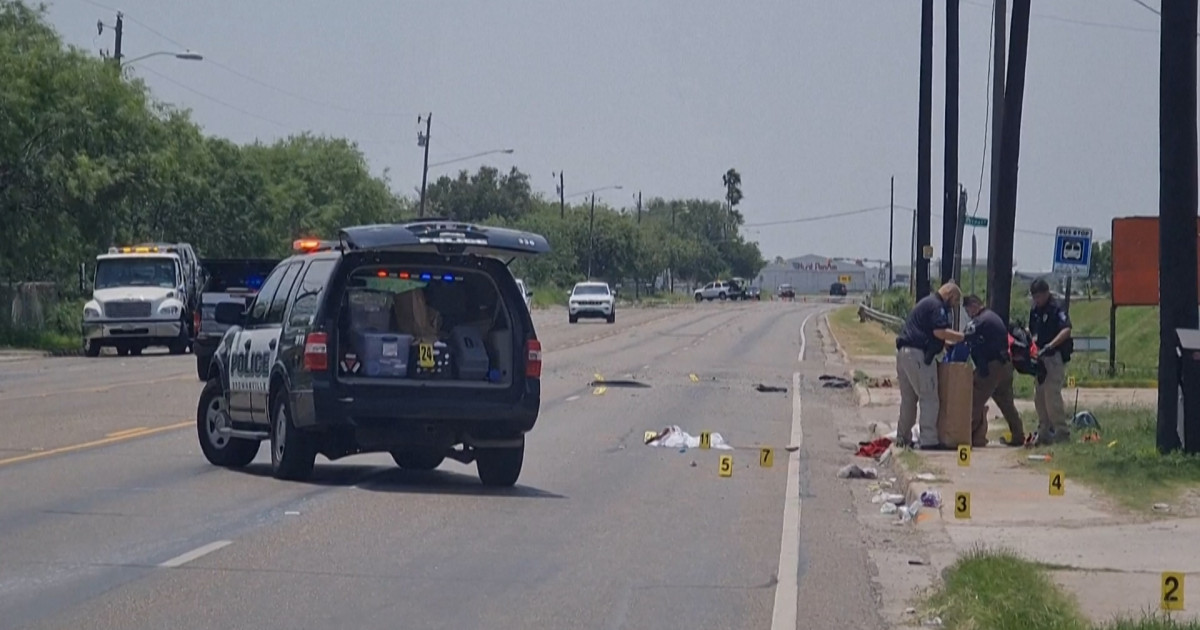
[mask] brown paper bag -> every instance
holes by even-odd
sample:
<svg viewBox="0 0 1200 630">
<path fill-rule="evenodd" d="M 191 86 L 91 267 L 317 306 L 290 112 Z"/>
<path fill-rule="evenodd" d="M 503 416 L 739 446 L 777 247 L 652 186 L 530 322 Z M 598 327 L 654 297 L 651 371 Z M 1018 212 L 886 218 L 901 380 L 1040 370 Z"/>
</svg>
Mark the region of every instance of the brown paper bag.
<svg viewBox="0 0 1200 630">
<path fill-rule="evenodd" d="M 943 445 L 953 447 L 965 444 L 970 445 L 972 441 L 971 416 L 973 392 L 973 370 L 968 362 L 952 362 L 937 364 L 938 376 L 939 411 L 937 423 L 939 442 Z"/>
<path fill-rule="evenodd" d="M 394 308 L 399 332 L 414 336 L 416 341 L 432 342 L 436 340 L 440 315 L 425 304 L 424 293 L 420 290 L 412 290 L 394 296 Z"/>
</svg>

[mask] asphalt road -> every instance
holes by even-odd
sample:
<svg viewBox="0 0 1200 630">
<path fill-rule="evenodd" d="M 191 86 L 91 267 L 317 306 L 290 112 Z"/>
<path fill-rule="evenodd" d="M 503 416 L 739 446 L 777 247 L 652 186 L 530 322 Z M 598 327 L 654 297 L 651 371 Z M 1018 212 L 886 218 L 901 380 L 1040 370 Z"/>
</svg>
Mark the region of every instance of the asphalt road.
<svg viewBox="0 0 1200 630">
<path fill-rule="evenodd" d="M 331 463 L 320 457 L 312 482 L 281 482 L 269 476 L 267 447 L 244 472 L 214 468 L 200 454 L 193 420 L 199 390 L 192 357 L 161 356 L 36 359 L 0 364 L 0 628 L 430 628 L 875 628 L 881 623 L 849 491 L 833 475 L 845 459 L 830 418 L 852 405 L 846 392 L 820 388 L 825 350 L 819 340 L 820 304 L 763 302 L 620 311 L 616 325 L 587 322 L 568 326 L 564 311 L 535 313 L 545 359 L 542 414 L 527 444 L 524 471 L 515 489 L 484 490 L 471 466 L 449 461 L 431 473 L 400 471 L 387 455 L 356 456 Z M 644 431 L 670 426 L 718 432 L 738 449 L 731 451 L 644 447 Z M 597 373 L 608 380 L 637 379 L 648 388 L 610 387 L 599 393 L 587 385 Z M 718 476 L 718 457 L 734 456 L 733 476 Z M 759 467 L 760 446 L 775 447 L 773 467 Z M 786 393 L 758 393 L 757 383 L 788 388 Z M 803 441 L 793 459 L 782 447 Z"/>
</svg>

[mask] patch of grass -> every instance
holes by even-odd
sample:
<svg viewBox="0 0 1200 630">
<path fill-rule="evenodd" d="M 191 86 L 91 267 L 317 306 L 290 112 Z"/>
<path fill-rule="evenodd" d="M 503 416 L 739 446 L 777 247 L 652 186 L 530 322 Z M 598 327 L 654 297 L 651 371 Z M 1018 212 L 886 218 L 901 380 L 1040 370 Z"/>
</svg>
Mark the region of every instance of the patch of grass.
<svg viewBox="0 0 1200 630">
<path fill-rule="evenodd" d="M 850 356 L 882 355 L 887 356 L 896 354 L 895 334 L 875 322 L 859 322 L 857 306 L 848 306 L 832 312 L 828 318 L 830 326 L 839 343 Z"/>
<path fill-rule="evenodd" d="M 1091 409 L 1099 423 L 1101 439 L 1097 442 L 1082 442 L 1082 432 L 1077 429 L 1072 431 L 1072 443 L 1040 448 L 1036 452 L 1052 452 L 1052 461 L 1044 463 L 1023 461 L 1040 468 L 1062 470 L 1069 480 L 1079 480 L 1111 496 L 1126 507 L 1141 511 L 1150 510 L 1155 502 L 1169 502 L 1176 499 L 1184 489 L 1200 485 L 1200 456 L 1186 455 L 1181 452 L 1159 455 L 1156 445 L 1156 413 L 1155 409 L 1111 407 Z M 1025 425 L 1031 429 L 1037 426 L 1036 414 L 1027 414 Z"/>
<path fill-rule="evenodd" d="M 0 348 L 7 347 L 23 349 L 30 349 L 52 351 L 77 349 L 81 347 L 81 335 L 68 335 L 54 331 L 0 330 Z"/>
<path fill-rule="evenodd" d="M 936 616 L 941 618 L 946 628 L 989 630 L 1084 630 L 1091 627 L 1084 619 L 1073 599 L 1054 584 L 1048 574 L 1037 566 L 1007 551 L 976 549 L 967 553 L 945 571 L 943 584 L 927 601 L 925 618 Z"/>
<path fill-rule="evenodd" d="M 1159 324 L 1159 309 L 1155 307 L 1121 307 L 1117 311 L 1116 357 L 1119 373 L 1111 377 L 1106 374 L 1108 357 L 1104 354 L 1087 354 L 1076 352 L 1068 366 L 1068 374 L 1075 376 L 1080 387 L 1151 387 L 1157 375 Z M 1106 298 L 1090 300 L 1077 298 L 1072 301 L 1070 308 L 1074 336 L 1108 337 L 1111 300 Z M 1025 312 L 1020 314 L 1022 320 L 1029 315 Z"/>
<path fill-rule="evenodd" d="M 1082 614 L 1073 598 L 1054 583 L 1047 570 L 1008 551 L 977 548 L 965 554 L 944 572 L 944 584 L 925 602 L 924 618 L 939 616 L 948 629 L 976 630 L 1200 630 L 1200 622 L 1174 620 L 1164 615 L 1149 613 L 1138 619 L 1123 618 L 1099 625 L 1090 624 Z"/>
</svg>

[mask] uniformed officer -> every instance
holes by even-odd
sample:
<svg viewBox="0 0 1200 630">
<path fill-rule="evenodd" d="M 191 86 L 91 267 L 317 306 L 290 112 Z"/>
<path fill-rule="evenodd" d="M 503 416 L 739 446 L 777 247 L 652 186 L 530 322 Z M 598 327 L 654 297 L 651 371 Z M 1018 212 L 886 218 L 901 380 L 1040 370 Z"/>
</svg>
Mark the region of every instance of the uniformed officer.
<svg viewBox="0 0 1200 630">
<path fill-rule="evenodd" d="M 1062 394 L 1065 377 L 1065 365 L 1069 362 L 1073 345 L 1071 341 L 1071 324 L 1068 314 L 1052 296 L 1047 281 L 1039 278 L 1032 283 L 1030 289 L 1033 305 L 1029 320 L 1030 333 L 1037 345 L 1038 372 L 1035 393 L 1035 405 L 1039 419 L 1039 426 L 1037 444 L 1042 445 L 1070 441 L 1069 420 Z"/>
<path fill-rule="evenodd" d="M 951 329 L 951 308 L 957 308 L 962 296 L 961 290 L 954 282 L 948 282 L 933 293 L 919 300 L 909 314 L 896 341 L 897 353 L 897 373 L 901 396 L 900 414 L 897 430 L 897 444 L 907 447 L 911 444 L 912 429 L 917 420 L 918 404 L 920 409 L 920 447 L 924 449 L 951 448 L 939 444 L 937 428 L 939 405 L 937 366 L 934 360 L 947 343 L 958 343 L 964 340 L 963 333 Z"/>
<path fill-rule="evenodd" d="M 1011 361 L 1008 342 L 1008 332 L 1002 319 L 994 312 L 986 308 L 981 298 L 972 294 L 963 299 L 964 308 L 972 319 L 964 331 L 975 368 L 973 383 L 972 440 L 973 447 L 984 447 L 987 443 L 988 420 L 986 414 L 987 400 L 993 399 L 1008 424 L 1012 439 L 1000 441 L 1008 446 L 1020 446 L 1024 444 L 1023 422 L 1015 405 L 1013 387 L 1014 369 Z"/>
</svg>

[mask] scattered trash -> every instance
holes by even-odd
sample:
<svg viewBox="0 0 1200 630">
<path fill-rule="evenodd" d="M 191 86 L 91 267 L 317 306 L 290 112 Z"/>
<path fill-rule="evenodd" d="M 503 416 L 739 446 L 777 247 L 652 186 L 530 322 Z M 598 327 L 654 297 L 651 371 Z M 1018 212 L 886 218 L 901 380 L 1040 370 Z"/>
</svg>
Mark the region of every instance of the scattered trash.
<svg viewBox="0 0 1200 630">
<path fill-rule="evenodd" d="M 876 468 L 862 468 L 855 464 L 849 464 L 838 471 L 837 476 L 840 478 L 855 478 L 876 479 L 878 474 Z"/>
<path fill-rule="evenodd" d="M 916 608 L 912 607 L 910 607 L 905 609 L 905 614 L 916 614 L 917 612 Z"/>
<path fill-rule="evenodd" d="M 892 444 L 892 440 L 885 437 L 881 437 L 869 442 L 860 442 L 860 447 L 855 455 L 861 457 L 877 458 L 886 453 Z"/>
<path fill-rule="evenodd" d="M 899 506 L 905 504 L 905 496 L 901 494 L 893 493 L 887 493 L 883 495 L 883 501 L 885 502 L 894 504 Z"/>
<path fill-rule="evenodd" d="M 927 627 L 943 627 L 943 622 L 940 617 L 934 617 L 927 620 L 922 623 L 922 626 Z"/>
<path fill-rule="evenodd" d="M 1170 512 L 1170 506 L 1165 503 L 1157 503 L 1153 505 L 1153 511 L 1164 512 Z"/>
<path fill-rule="evenodd" d="M 878 463 L 885 466 L 888 465 L 892 457 L 893 453 L 893 449 L 890 448 L 887 450 L 877 458 Z"/>
<path fill-rule="evenodd" d="M 829 388 L 843 389 L 851 387 L 852 383 L 847 379 L 839 377 L 831 377 L 828 379 L 821 377 L 825 382 L 822 387 Z"/>
<path fill-rule="evenodd" d="M 1034 455 L 1030 455 L 1026 458 L 1030 461 L 1042 461 L 1044 462 L 1051 461 L 1052 457 L 1050 454 L 1036 454 Z"/>
<path fill-rule="evenodd" d="M 765 384 L 760 383 L 755 386 L 756 391 L 765 393 L 776 392 L 780 392 L 785 393 L 789 390 L 786 387 L 772 386 L 765 385 Z"/>
<path fill-rule="evenodd" d="M 881 514 L 890 515 L 895 514 L 899 511 L 899 507 L 895 503 L 890 503 L 884 502 L 881 506 L 880 510 Z"/>
<path fill-rule="evenodd" d="M 690 467 L 697 467 L 697 462 L 693 460 L 690 465 Z"/>
<path fill-rule="evenodd" d="M 1107 448 L 1112 448 L 1116 446 L 1118 443 L 1117 439 L 1112 441 L 1107 444 Z"/>
<path fill-rule="evenodd" d="M 923 506 L 933 508 L 942 508 L 942 501 L 940 493 L 936 490 L 926 490 L 921 493 L 920 497 L 920 501 Z"/>
<path fill-rule="evenodd" d="M 647 441 L 645 445 L 672 448 L 679 448 L 681 453 L 688 448 L 697 448 L 701 445 L 699 436 L 692 436 L 685 432 L 678 425 L 673 425 L 658 433 L 656 437 Z M 731 446 L 727 444 L 720 433 L 712 432 L 710 436 L 710 445 L 711 449 L 728 450 L 734 450 Z"/>
<path fill-rule="evenodd" d="M 900 520 L 904 523 L 910 523 L 917 515 L 919 513 L 922 506 L 919 501 L 914 501 L 913 503 L 904 508 L 900 509 Z"/>
<path fill-rule="evenodd" d="M 634 380 L 614 380 L 608 381 L 601 379 L 597 379 L 588 383 L 587 387 L 618 387 L 641 388 L 649 388 L 650 385 Z"/>
<path fill-rule="evenodd" d="M 909 565 L 918 566 L 926 566 L 929 564 L 923 560 L 917 559 L 911 559 L 907 561 Z M 910 608 L 913 612 L 916 610 Z"/>
<path fill-rule="evenodd" d="M 286 511 L 285 514 L 290 516 L 293 515 L 298 515 L 301 513 L 298 511 Z"/>
<path fill-rule="evenodd" d="M 1072 420 L 1072 427 L 1079 429 L 1084 429 L 1089 428 L 1099 431 L 1101 427 L 1095 416 L 1089 411 L 1084 410 L 1076 413 Z"/>
</svg>

